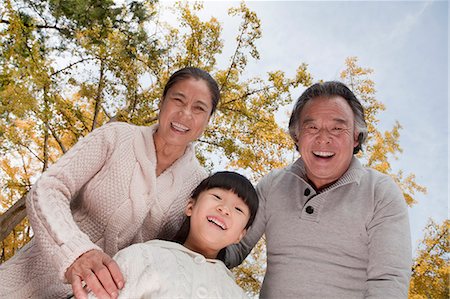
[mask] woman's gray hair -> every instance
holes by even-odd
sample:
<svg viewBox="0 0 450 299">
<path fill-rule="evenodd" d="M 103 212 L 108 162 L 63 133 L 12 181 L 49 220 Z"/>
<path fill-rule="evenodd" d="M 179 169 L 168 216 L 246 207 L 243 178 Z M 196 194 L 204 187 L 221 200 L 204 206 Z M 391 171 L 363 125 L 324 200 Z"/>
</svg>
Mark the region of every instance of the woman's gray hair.
<svg viewBox="0 0 450 299">
<path fill-rule="evenodd" d="M 300 115 L 302 110 L 307 102 L 315 98 L 322 97 L 329 98 L 335 96 L 339 96 L 345 99 L 353 111 L 354 117 L 354 126 L 357 133 L 358 131 L 358 139 L 357 137 L 358 144 L 354 149 L 353 154 L 355 154 L 362 150 L 362 145 L 366 140 L 368 133 L 367 125 L 364 116 L 364 109 L 360 102 L 351 90 L 346 85 L 341 82 L 335 81 L 327 81 L 329 82 L 316 83 L 306 89 L 298 99 L 293 109 L 289 122 L 289 132 L 296 145 L 298 141 L 297 136 L 300 130 L 299 126 L 300 122 Z"/>
</svg>

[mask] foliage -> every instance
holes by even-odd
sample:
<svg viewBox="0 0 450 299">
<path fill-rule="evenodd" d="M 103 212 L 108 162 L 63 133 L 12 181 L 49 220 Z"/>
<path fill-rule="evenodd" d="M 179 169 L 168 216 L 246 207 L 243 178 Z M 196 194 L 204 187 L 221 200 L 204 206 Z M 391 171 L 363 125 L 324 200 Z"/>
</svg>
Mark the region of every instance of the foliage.
<svg viewBox="0 0 450 299">
<path fill-rule="evenodd" d="M 396 122 L 391 131 L 382 132 L 376 127 L 379 122 L 377 114 L 385 110 L 385 106 L 375 98 L 376 91 L 374 82 L 370 79 L 369 75 L 373 73 L 373 69 L 360 67 L 357 63 L 357 57 L 350 57 L 345 60 L 346 69 L 341 72 L 341 77 L 355 93 L 362 103 L 365 109 L 365 116 L 368 128 L 368 138 L 365 145 L 365 150 L 359 157 L 366 161 L 366 166 L 373 168 L 383 173 L 389 174 L 396 182 L 402 190 L 407 203 L 410 207 L 415 203 L 414 194 L 417 192 L 426 193 L 426 188 L 416 183 L 414 174 L 408 174 L 405 178 L 402 169 L 396 173 L 392 173 L 391 163 L 389 161 L 390 158 L 397 159 L 397 155 L 402 152 L 399 142 L 401 125 Z"/>
<path fill-rule="evenodd" d="M 237 283 L 246 291 L 248 295 L 253 296 L 258 296 L 260 289 L 264 277 L 266 266 L 266 241 L 264 235 L 255 246 L 247 259 L 245 259 L 241 265 L 232 269 L 234 275 Z"/>
<path fill-rule="evenodd" d="M 425 235 L 423 241 L 421 242 L 417 251 L 417 256 L 412 270 L 413 272 L 410 287 L 409 298 L 415 299 L 436 298 L 449 298 L 450 272 L 450 263 L 449 254 L 450 250 L 449 239 L 450 220 L 445 220 L 440 226 L 431 219 L 425 228 Z"/>
<path fill-rule="evenodd" d="M 292 150 L 292 144 L 286 132 L 276 124 L 274 114 L 280 107 L 292 101 L 290 92 L 292 88 L 310 85 L 312 80 L 305 65 L 300 65 L 293 78 L 288 78 L 282 71 L 276 70 L 267 74 L 267 78 L 243 78 L 249 59 L 258 59 L 259 55 L 255 42 L 261 35 L 259 18 L 242 3 L 231 9 L 229 14 L 240 19 L 235 48 L 225 69 L 218 69 L 216 58 L 222 53 L 221 26 L 217 19 L 201 20 L 196 14 L 203 6 L 198 3 L 178 3 L 174 6 L 170 18 L 178 20 L 175 26 L 163 21 L 160 7 L 151 0 L 115 5 L 112 1 L 76 0 L 65 1 L 5 0 L 0 12 L 0 124 L 1 181 L 2 209 L 6 209 L 27 192 L 40 173 L 53 163 L 81 137 L 108 121 L 119 120 L 147 126 L 156 120 L 160 95 L 169 75 L 181 67 L 193 65 L 211 72 L 218 82 L 221 90 L 221 101 L 207 131 L 199 142 L 198 158 L 210 169 L 214 166 L 207 157 L 213 153 L 228 160 L 231 167 L 248 169 L 255 180 L 273 168 L 285 165 L 283 153 Z M 12 233 L 18 236 L 24 231 L 30 232 L 25 222 Z M 13 246 L 16 250 L 29 239 L 29 234 L 20 242 L 15 242 Z M 11 246 L 10 242 L 6 240 L 4 246 Z"/>
<path fill-rule="evenodd" d="M 207 168 L 214 168 L 211 156 L 226 158 L 230 167 L 244 169 L 256 180 L 273 169 L 285 166 L 295 150 L 288 133 L 275 122 L 275 113 L 282 107 L 293 102 L 291 91 L 298 87 L 307 87 L 313 83 L 306 64 L 300 64 L 292 79 L 282 71 L 274 70 L 261 77 L 247 78 L 245 74 L 249 60 L 258 60 L 260 56 L 256 42 L 261 36 L 261 21 L 243 2 L 228 11 L 230 15 L 240 20 L 233 51 L 224 70 L 218 67 L 216 59 L 223 56 L 222 24 L 213 17 L 206 21 L 199 18 L 197 12 L 203 8 L 200 3 L 181 2 L 174 5 L 170 13 L 170 20 L 176 20 L 176 26 L 165 22 L 162 8 L 153 0 L 135 1 L 117 6 L 113 1 L 83 0 L 0 0 L 0 111 L 0 197 L 1 211 L 5 210 L 26 193 L 39 175 L 81 138 L 97 127 L 111 120 L 127 121 L 139 125 L 149 125 L 155 121 L 159 110 L 158 102 L 164 85 L 171 73 L 184 66 L 198 66 L 212 73 L 221 88 L 221 101 L 208 129 L 199 141 L 198 157 Z M 368 165 L 391 175 L 401 187 L 409 205 L 414 204 L 414 192 L 425 192 L 425 188 L 416 183 L 414 175 L 393 174 L 389 160 L 401 152 L 399 140 L 401 126 L 397 122 L 391 131 L 381 132 L 377 130 L 377 114 L 385 108 L 375 97 L 374 83 L 369 77 L 373 70 L 358 67 L 356 58 L 348 58 L 342 77 L 363 101 L 366 109 L 370 136 L 363 157 Z M 257 294 L 265 269 L 265 247 L 262 239 L 242 266 L 234 270 L 238 281 L 251 294 Z M 30 239 L 31 231 L 26 219 L 3 241 L 1 262 L 7 259 Z"/>
<path fill-rule="evenodd" d="M 132 55 L 130 48 L 134 45 L 153 45 L 152 40 L 143 29 L 143 23 L 152 13 L 144 14 L 144 6 L 151 8 L 151 2 L 139 4 L 132 2 L 129 6 L 113 7 L 112 1 L 38 1 L 30 0 L 18 1 L 4 0 L 0 9 L 0 142 L 1 165 L 0 174 L 2 200 L 1 205 L 3 211 L 10 206 L 27 192 L 35 178 L 76 142 L 78 138 L 85 135 L 108 118 L 100 109 L 108 96 L 117 96 L 114 92 L 124 76 L 114 76 L 112 70 L 119 62 L 126 62 Z M 30 230 L 26 219 L 11 234 L 3 243 L 2 259 L 6 259 L 30 239 Z M 153 47 L 145 47 L 142 56 L 149 55 L 155 51 Z M 108 52 L 111 43 L 115 44 L 115 56 Z M 89 68 L 93 69 L 91 76 L 81 76 Z M 79 83 L 75 78 L 83 78 Z"/>
</svg>

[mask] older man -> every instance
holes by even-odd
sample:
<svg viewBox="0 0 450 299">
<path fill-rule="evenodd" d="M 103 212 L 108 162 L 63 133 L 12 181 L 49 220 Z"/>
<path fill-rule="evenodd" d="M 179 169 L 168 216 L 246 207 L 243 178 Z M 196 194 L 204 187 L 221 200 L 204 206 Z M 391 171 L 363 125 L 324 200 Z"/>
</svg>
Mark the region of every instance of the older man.
<svg viewBox="0 0 450 299">
<path fill-rule="evenodd" d="M 401 191 L 390 177 L 368 168 L 363 167 L 354 155 L 360 151 L 367 134 L 363 107 L 350 89 L 340 82 L 326 82 L 312 85 L 298 99 L 289 121 L 289 131 L 301 155 L 299 159 L 284 169 L 272 171 L 259 182 L 257 189 L 260 200 L 260 208 L 254 223 L 241 243 L 227 248 L 225 260 L 229 268 L 240 264 L 264 233 L 267 243 L 267 269 L 259 298 L 407 298 L 412 258 L 407 207 Z"/>
</svg>

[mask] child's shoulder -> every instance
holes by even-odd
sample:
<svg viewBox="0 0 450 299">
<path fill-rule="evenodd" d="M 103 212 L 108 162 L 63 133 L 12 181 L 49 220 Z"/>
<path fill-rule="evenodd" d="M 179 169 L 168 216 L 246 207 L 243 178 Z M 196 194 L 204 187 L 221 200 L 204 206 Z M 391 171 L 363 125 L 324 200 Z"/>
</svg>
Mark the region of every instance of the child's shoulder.
<svg viewBox="0 0 450 299">
<path fill-rule="evenodd" d="M 121 268 L 125 268 L 142 269 L 151 267 L 153 270 L 158 271 L 162 268 L 164 268 L 174 263 L 177 259 L 175 252 L 177 250 L 171 248 L 173 242 L 157 240 L 152 240 L 144 243 L 136 243 L 122 249 L 114 256 L 114 260 L 118 263 Z"/>
<path fill-rule="evenodd" d="M 180 249 L 185 248 L 184 246 L 178 243 L 171 241 L 164 240 L 158 239 L 153 239 L 155 240 L 150 240 L 143 243 L 139 243 L 140 246 L 148 246 L 157 248 L 170 249 Z M 133 244 L 136 245 L 138 244 Z"/>
</svg>

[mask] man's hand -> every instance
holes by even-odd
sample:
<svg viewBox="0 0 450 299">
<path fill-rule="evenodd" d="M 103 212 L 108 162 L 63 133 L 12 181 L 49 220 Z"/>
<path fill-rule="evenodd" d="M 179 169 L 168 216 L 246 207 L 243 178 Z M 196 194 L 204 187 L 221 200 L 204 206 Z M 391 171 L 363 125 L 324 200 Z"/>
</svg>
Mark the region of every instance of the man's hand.
<svg viewBox="0 0 450 299">
<path fill-rule="evenodd" d="M 102 251 L 93 249 L 83 254 L 67 269 L 65 275 L 66 279 L 71 283 L 75 298 L 79 299 L 83 299 L 87 298 L 87 291 L 90 290 L 99 298 L 117 298 L 120 290 L 124 285 L 124 278 L 116 262 L 112 258 Z M 85 286 L 88 290 L 84 289 L 82 283 L 84 280 Z"/>
</svg>

